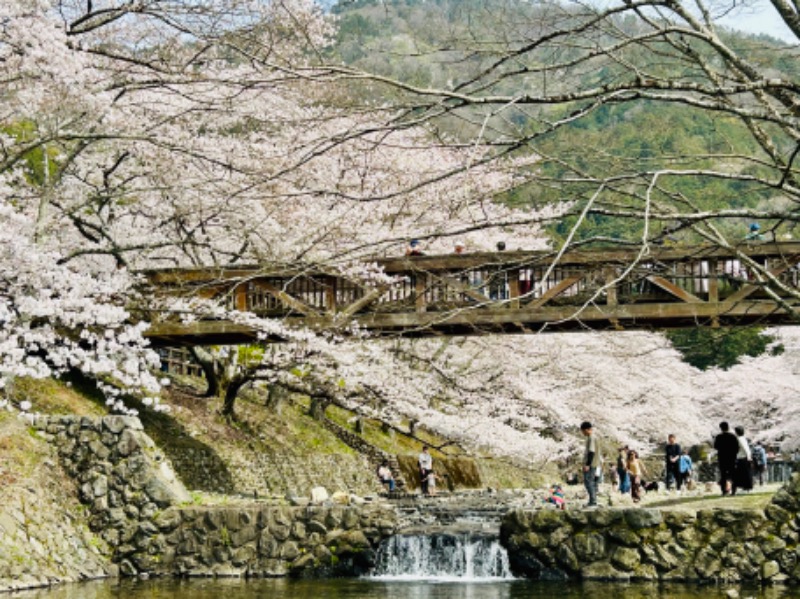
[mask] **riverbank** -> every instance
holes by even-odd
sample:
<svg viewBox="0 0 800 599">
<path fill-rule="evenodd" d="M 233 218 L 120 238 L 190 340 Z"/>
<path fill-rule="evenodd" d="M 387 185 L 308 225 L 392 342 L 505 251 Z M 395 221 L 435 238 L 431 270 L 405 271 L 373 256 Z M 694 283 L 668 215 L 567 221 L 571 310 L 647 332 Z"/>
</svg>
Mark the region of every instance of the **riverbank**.
<svg viewBox="0 0 800 599">
<path fill-rule="evenodd" d="M 650 555 L 628 556 L 643 568 L 619 571 L 622 555 L 639 547 L 633 543 L 689 551 L 672 536 L 680 522 L 683 530 L 752 519 L 760 537 L 797 538 L 796 518 L 786 517 L 779 509 L 799 511 L 782 490 L 776 495 L 791 506 L 782 509 L 771 503 L 773 489 L 723 500 L 703 485 L 687 495 L 648 494 L 642 507 L 626 505 L 629 499 L 604 486 L 600 497 L 609 505 L 591 513 L 580 510 L 585 494 L 581 486 L 566 487 L 568 508 L 564 513 L 546 506 L 546 489 L 482 489 L 424 498 L 406 492 L 388 502 L 375 493 L 360 494 L 328 487 L 332 494 L 308 487 L 297 493 L 213 493 L 186 488 L 172 466 L 177 447 L 196 449 L 197 435 L 187 434 L 180 419 L 163 420 L 161 426 L 148 425 L 170 450 L 153 441 L 138 419 L 100 416 L 101 410 L 89 403 L 80 407 L 84 415 L 40 418 L 33 425 L 6 412 L 0 414 L 0 478 L 4 484 L 0 490 L 0 589 L 11 590 L 107 576 L 308 576 L 353 575 L 369 571 L 381 544 L 394 534 L 497 534 L 502 519 L 511 517 L 517 530 L 502 537 L 516 560 L 533 548 L 538 562 L 546 565 L 553 537 L 576 553 L 575 538 L 603 535 L 623 521 L 652 522 L 652 532 L 624 534 L 628 545 L 615 538 L 602 541 L 603 550 L 579 558 L 599 562 L 612 560 L 616 569 L 561 567 L 563 576 L 608 577 L 660 579 L 647 565 Z M 768 552 L 794 550 L 791 542 L 782 547 L 759 548 L 766 563 L 778 562 L 778 571 L 771 565 L 759 576 L 774 582 L 792 579 L 795 573 Z M 540 519 L 567 518 L 541 548 L 533 540 L 541 531 L 523 528 Z M 220 446 L 237 447 L 255 432 L 251 421 L 239 428 L 230 425 Z M 209 439 L 210 428 L 224 425 L 210 417 L 186 424 Z M 230 471 L 236 461 L 226 461 L 224 452 L 216 452 L 222 473 L 227 471 L 233 483 L 247 479 Z M 720 540 L 707 538 L 705 529 L 690 548 L 694 552 L 706 541 L 712 546 Z M 696 578 L 707 582 L 723 576 L 711 567 Z M 333 435 L 325 441 L 332 452 L 340 440 Z M 286 406 L 283 415 L 291 422 L 294 406 Z M 742 507 L 757 508 L 744 517 Z M 373 477 L 369 488 L 379 489 Z M 576 529 L 576 523 L 595 529 Z M 244 446 L 251 453 L 256 445 Z M 216 480 L 211 472 L 202 475 Z"/>
</svg>

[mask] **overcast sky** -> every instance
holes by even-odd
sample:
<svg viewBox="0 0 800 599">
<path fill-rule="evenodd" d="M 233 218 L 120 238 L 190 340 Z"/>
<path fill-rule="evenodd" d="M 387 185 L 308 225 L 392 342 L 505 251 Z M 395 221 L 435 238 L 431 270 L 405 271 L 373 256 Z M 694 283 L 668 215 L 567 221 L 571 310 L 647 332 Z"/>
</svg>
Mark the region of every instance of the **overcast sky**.
<svg viewBox="0 0 800 599">
<path fill-rule="evenodd" d="M 765 0 L 758 0 L 754 2 L 747 2 L 747 5 L 738 7 L 720 22 L 729 27 L 741 30 L 750 33 L 767 34 L 788 42 L 798 43 L 797 39 L 781 19 L 769 2 Z"/>
</svg>

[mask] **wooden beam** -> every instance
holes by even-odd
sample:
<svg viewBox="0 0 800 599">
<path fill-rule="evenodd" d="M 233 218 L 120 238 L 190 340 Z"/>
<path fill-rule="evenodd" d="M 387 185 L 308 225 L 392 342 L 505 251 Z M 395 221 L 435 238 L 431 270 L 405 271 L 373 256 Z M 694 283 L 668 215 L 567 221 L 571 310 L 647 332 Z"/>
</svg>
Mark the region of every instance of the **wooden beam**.
<svg viewBox="0 0 800 599">
<path fill-rule="evenodd" d="M 324 288 L 326 309 L 328 313 L 333 314 L 336 310 L 337 303 L 336 298 L 337 277 L 329 276 L 324 278 Z"/>
<path fill-rule="evenodd" d="M 321 316 L 318 311 L 304 302 L 292 296 L 283 290 L 261 279 L 256 279 L 252 283 L 259 288 L 264 290 L 275 297 L 289 308 L 306 316 L 317 317 Z"/>
<path fill-rule="evenodd" d="M 469 285 L 458 280 L 450 276 L 445 275 L 441 275 L 436 277 L 458 292 L 463 294 L 482 303 L 490 303 L 492 300 L 488 297 Z"/>
<path fill-rule="evenodd" d="M 233 302 L 235 309 L 241 312 L 244 312 L 248 310 L 248 303 L 247 299 L 248 283 L 243 283 L 236 286 L 233 291 Z"/>
<path fill-rule="evenodd" d="M 648 281 L 687 303 L 704 303 L 704 300 L 690 293 L 661 276 L 655 275 L 651 275 L 646 277 Z"/>
<path fill-rule="evenodd" d="M 527 304 L 525 308 L 526 310 L 539 308 L 577 283 L 584 278 L 585 274 L 568 277 L 548 290 L 539 298 Z"/>
<path fill-rule="evenodd" d="M 506 251 L 463 254 L 449 254 L 412 257 L 380 258 L 373 261 L 390 273 L 408 273 L 415 270 L 430 271 L 451 271 L 465 270 L 489 266 L 508 269 L 547 265 L 555 258 L 553 251 Z M 238 280 L 252 278 L 283 278 L 306 274 L 332 274 L 312 265 L 301 266 L 280 264 L 256 264 L 224 267 L 156 269 L 141 271 L 152 285 L 163 285 Z M 601 265 L 611 263 L 621 265 L 628 264 L 638 256 L 639 248 L 612 248 L 583 249 L 567 252 L 559 259 L 559 265 L 566 266 Z M 648 260 L 668 262 L 690 259 L 735 258 L 735 253 L 728 249 L 710 245 L 698 246 L 653 248 Z M 760 258 L 796 259 L 800 254 L 800 242 L 781 242 L 777 243 L 761 243 L 739 248 L 739 252 L 755 259 Z"/>
<path fill-rule="evenodd" d="M 613 308 L 601 305 L 541 307 L 535 310 L 525 307 L 518 310 L 457 310 L 447 313 L 432 312 L 374 313 L 357 315 L 352 319 L 363 328 L 379 335 L 397 335 L 430 336 L 448 334 L 482 334 L 501 331 L 541 331 L 591 328 L 608 328 L 610 322 L 618 321 L 621 326 L 634 329 L 693 325 L 710 325 L 716 317 L 734 321 L 743 319 L 747 322 L 798 324 L 791 315 L 771 301 L 742 300 L 736 303 L 722 302 L 718 303 L 624 304 Z M 202 345 L 248 343 L 257 340 L 256 332 L 248 326 L 222 321 L 202 321 L 188 324 L 166 322 L 153 325 L 143 334 L 155 344 L 168 345 Z M 332 318 L 289 317 L 284 320 L 290 326 L 305 326 L 325 330 L 337 325 Z"/>
<path fill-rule="evenodd" d="M 509 295 L 509 304 L 511 309 L 518 309 L 520 306 L 520 279 L 519 281 L 520 273 L 520 269 L 511 269 L 508 273 Z"/>
<path fill-rule="evenodd" d="M 761 285 L 745 284 L 743 287 L 726 298 L 726 302 L 737 302 L 747 298 L 748 297 L 757 290 L 761 288 Z M 800 256 L 796 255 L 791 257 L 791 259 L 785 260 L 780 266 L 767 270 L 773 276 L 777 276 L 800 263 Z"/>
<path fill-rule="evenodd" d="M 338 317 L 349 318 L 376 301 L 387 292 L 390 287 L 389 285 L 382 285 L 366 292 L 365 295 L 347 306 L 337 314 Z"/>
<path fill-rule="evenodd" d="M 618 304 L 617 285 L 616 286 L 617 272 L 613 267 L 604 267 L 606 298 L 606 304 L 610 306 L 615 306 Z"/>
<path fill-rule="evenodd" d="M 425 312 L 427 307 L 425 296 L 425 292 L 427 288 L 427 283 L 428 277 L 426 272 L 418 272 L 413 275 L 415 294 L 415 308 L 416 312 Z"/>
</svg>

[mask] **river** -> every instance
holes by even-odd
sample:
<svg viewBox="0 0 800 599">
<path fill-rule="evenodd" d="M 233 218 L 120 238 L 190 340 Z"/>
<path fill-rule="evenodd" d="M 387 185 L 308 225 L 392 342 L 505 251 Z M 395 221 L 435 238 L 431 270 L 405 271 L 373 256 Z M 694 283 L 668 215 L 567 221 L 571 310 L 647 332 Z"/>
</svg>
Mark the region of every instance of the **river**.
<svg viewBox="0 0 800 599">
<path fill-rule="evenodd" d="M 577 583 L 549 583 L 518 580 L 505 581 L 465 582 L 426 580 L 337 579 L 331 580 L 302 580 L 274 579 L 260 580 L 200 579 L 182 580 L 167 579 L 142 581 L 102 581 L 62 585 L 54 588 L 26 591 L 12 594 L 13 599 L 297 599 L 519 599 L 546 598 L 573 599 L 581 598 L 612 599 L 726 599 L 729 588 L 737 588 L 740 598 L 779 599 L 800 596 L 800 589 L 785 587 L 748 588 L 744 587 L 633 583 L 629 584 L 595 582 Z"/>
</svg>

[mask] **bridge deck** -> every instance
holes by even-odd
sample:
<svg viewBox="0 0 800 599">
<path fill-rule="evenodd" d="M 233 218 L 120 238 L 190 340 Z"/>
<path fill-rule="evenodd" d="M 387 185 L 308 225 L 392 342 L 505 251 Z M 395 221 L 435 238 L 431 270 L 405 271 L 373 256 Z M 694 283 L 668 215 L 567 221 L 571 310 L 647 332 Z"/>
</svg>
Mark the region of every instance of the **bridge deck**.
<svg viewBox="0 0 800 599">
<path fill-rule="evenodd" d="M 512 252 L 394 258 L 374 261 L 391 280 L 379 279 L 370 284 L 339 271 L 278 265 L 148 271 L 147 275 L 154 293 L 224 298 L 229 307 L 317 329 L 341 329 L 352 323 L 376 335 L 419 336 L 594 329 L 614 330 L 668 327 L 798 323 L 794 309 L 800 302 L 793 294 L 800 290 L 800 243 L 759 243 L 728 250 L 710 247 L 656 248 L 648 255 L 639 259 L 637 250 L 590 250 L 566 253 L 555 264 L 553 252 Z M 147 334 L 154 343 L 168 345 L 242 343 L 256 339 L 251 328 L 225 321 L 207 320 L 186 325 L 166 319 L 154 322 Z M 760 280 L 750 261 L 765 268 L 778 282 Z"/>
</svg>

